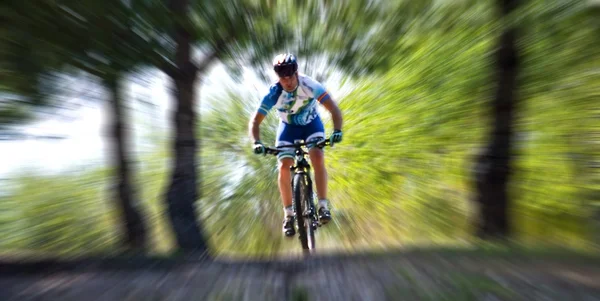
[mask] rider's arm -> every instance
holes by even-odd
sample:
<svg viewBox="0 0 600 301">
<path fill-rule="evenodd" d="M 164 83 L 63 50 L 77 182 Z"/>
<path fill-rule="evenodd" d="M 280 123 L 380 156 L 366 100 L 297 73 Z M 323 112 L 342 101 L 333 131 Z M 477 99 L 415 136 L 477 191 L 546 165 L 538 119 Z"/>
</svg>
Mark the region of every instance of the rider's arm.
<svg viewBox="0 0 600 301">
<path fill-rule="evenodd" d="M 281 87 L 275 84 L 270 87 L 268 94 L 264 96 L 253 116 L 251 118 L 248 125 L 249 129 L 249 135 L 253 142 L 260 140 L 260 132 L 259 127 L 261 123 L 267 115 L 269 110 L 275 105 L 277 98 L 281 92 Z"/>
<path fill-rule="evenodd" d="M 249 135 L 253 142 L 255 141 L 259 141 L 260 139 L 260 133 L 259 126 L 266 116 L 262 113 L 257 111 L 250 120 L 249 125 Z"/>
<path fill-rule="evenodd" d="M 334 130 L 342 130 L 343 122 L 342 114 L 341 111 L 335 102 L 329 97 L 327 99 L 322 102 L 322 104 L 331 114 L 334 127 Z"/>
<path fill-rule="evenodd" d="M 334 102 L 324 86 L 320 83 L 309 78 L 305 78 L 304 84 L 310 86 L 313 92 L 314 98 L 321 104 L 331 113 L 334 126 L 334 130 L 342 130 L 343 120 L 341 111 L 335 102 Z"/>
</svg>

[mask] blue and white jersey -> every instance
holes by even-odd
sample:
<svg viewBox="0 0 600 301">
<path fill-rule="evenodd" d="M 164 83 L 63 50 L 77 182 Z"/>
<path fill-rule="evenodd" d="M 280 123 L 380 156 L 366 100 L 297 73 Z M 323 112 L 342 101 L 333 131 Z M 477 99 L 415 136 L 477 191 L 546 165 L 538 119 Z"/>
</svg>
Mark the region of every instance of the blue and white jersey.
<svg viewBox="0 0 600 301">
<path fill-rule="evenodd" d="M 289 93 L 284 90 L 279 82 L 272 85 L 268 94 L 262 100 L 258 112 L 266 115 L 269 110 L 274 107 L 277 111 L 281 120 L 287 124 L 300 125 L 306 125 L 318 117 L 317 102 L 322 103 L 331 97 L 320 83 L 306 75 L 298 73 L 298 86 L 295 91 Z"/>
</svg>

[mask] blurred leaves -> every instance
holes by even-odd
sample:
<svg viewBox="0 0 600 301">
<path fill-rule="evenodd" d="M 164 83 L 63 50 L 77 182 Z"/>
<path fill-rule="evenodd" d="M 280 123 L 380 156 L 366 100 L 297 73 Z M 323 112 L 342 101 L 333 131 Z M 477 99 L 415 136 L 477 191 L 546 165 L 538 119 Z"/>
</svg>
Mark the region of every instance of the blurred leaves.
<svg viewBox="0 0 600 301">
<path fill-rule="evenodd" d="M 104 192 L 106 192 L 105 171 L 97 171 L 85 174 L 54 177 L 30 176 L 23 174 L 17 183 L 18 189 L 12 198 L 3 198 L 0 204 L 2 214 L 0 218 L 0 246 L 5 250 L 29 250 L 44 251 L 62 254 L 68 254 L 83 249 L 93 252 L 113 250 L 118 247 L 114 244 L 114 231 L 112 226 L 115 222 L 115 211 L 108 203 L 104 202 Z"/>
<path fill-rule="evenodd" d="M 344 115 L 344 142 L 325 152 L 330 179 L 329 188 L 335 222 L 318 231 L 318 244 L 325 248 L 347 248 L 404 245 L 414 243 L 460 243 L 471 239 L 468 221 L 473 217 L 471 168 L 475 156 L 486 140 L 489 102 L 493 91 L 491 55 L 502 26 L 493 4 L 485 1 L 195 1 L 189 21 L 179 20 L 168 14 L 163 0 L 135 0 L 123 2 L 42 2 L 48 9 L 25 15 L 34 5 L 29 2 L 14 2 L 11 9 L 2 10 L 2 19 L 17 25 L 1 30 L 2 97 L 11 100 L 0 104 L 1 124 L 24 117 L 28 110 L 20 104 L 39 100 L 32 96 L 42 81 L 38 76 L 48 70 L 58 70 L 70 61 L 72 68 L 91 69 L 95 74 L 145 65 L 167 70 L 174 60 L 174 44 L 167 36 L 175 22 L 184 22 L 194 34 L 197 62 L 201 63 L 214 54 L 242 84 L 241 67 L 250 67 L 265 80 L 272 55 L 279 51 L 294 51 L 308 71 L 325 76 L 339 75 L 347 91 L 332 98 L 338 102 Z M 590 241 L 600 199 L 598 98 L 600 94 L 600 10 L 580 1 L 556 1 L 539 0 L 526 3 L 510 22 L 521 22 L 519 45 L 523 61 L 518 93 L 522 103 L 518 113 L 515 170 L 509 191 L 515 205 L 511 210 L 520 240 L 555 242 L 582 248 Z M 230 90 L 216 98 L 203 97 L 198 136 L 201 142 L 202 197 L 198 206 L 214 251 L 220 254 L 272 255 L 298 251 L 297 240 L 285 241 L 280 234 L 282 212 L 277 183 L 276 158 L 253 155 L 247 136 L 247 122 L 263 95 Z M 2 247 L 59 250 L 63 239 L 83 248 L 92 238 L 77 227 L 83 217 L 93 225 L 90 231 L 109 246 L 114 236 L 115 213 L 106 207 L 101 197 L 103 173 L 89 173 L 90 181 L 23 177 L 16 180 L 20 188 L 0 202 L 9 213 L 1 215 Z M 138 176 L 157 251 L 169 250 L 171 243 L 159 200 L 167 175 L 169 153 L 158 152 L 151 158 L 144 158 L 145 167 Z M 274 143 L 278 119 L 271 113 L 261 126 L 261 136 L 266 143 Z M 44 42 L 48 35 L 67 40 L 65 50 Z M 37 35 L 27 38 L 14 32 L 24 25 Z M 327 130 L 331 129 L 330 119 L 324 114 Z M 35 187 L 45 186 L 44 193 Z"/>
<path fill-rule="evenodd" d="M 82 72 L 104 79 L 118 72 L 134 71 L 135 68 L 151 65 L 162 67 L 166 64 L 158 53 L 165 53 L 155 36 L 148 33 L 148 28 L 123 1 L 100 2 L 96 1 L 45 1 L 37 2 L 5 1 L 0 6 L 4 25 L 0 40 L 0 68 L 2 72 L 2 99 L 9 109 L 0 108 L 0 116 L 7 119 L 0 126 L 7 126 L 9 122 L 27 121 L 26 117 L 35 117 L 36 109 L 47 106 L 56 109 L 64 109 L 58 94 L 64 92 L 57 83 L 64 81 L 64 73 L 80 76 Z M 18 107 L 26 113 L 10 119 L 12 107 Z M 15 102 L 11 95 L 18 95 L 20 101 Z"/>
</svg>

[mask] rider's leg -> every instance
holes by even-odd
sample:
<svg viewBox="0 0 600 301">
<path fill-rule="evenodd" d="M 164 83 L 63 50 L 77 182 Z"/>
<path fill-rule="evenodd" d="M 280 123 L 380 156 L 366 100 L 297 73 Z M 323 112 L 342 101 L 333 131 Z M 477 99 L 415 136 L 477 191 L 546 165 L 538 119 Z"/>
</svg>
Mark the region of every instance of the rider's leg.
<svg viewBox="0 0 600 301">
<path fill-rule="evenodd" d="M 278 155 L 278 167 L 279 171 L 278 180 L 278 184 L 284 212 L 283 226 L 282 230 L 286 236 L 292 236 L 295 234 L 294 221 L 294 211 L 292 205 L 291 171 L 290 168 L 294 163 L 294 155 L 293 148 L 289 149 L 285 148 L 283 152 Z M 278 129 L 276 145 L 279 146 L 292 144 L 298 135 L 298 129 L 294 127 L 281 122 Z"/>
<path fill-rule="evenodd" d="M 317 195 L 319 200 L 323 200 L 327 199 L 327 186 L 328 176 L 327 171 L 325 165 L 324 153 L 322 149 L 316 148 L 312 148 L 309 152 L 311 162 L 314 172 L 315 182 Z"/>
<path fill-rule="evenodd" d="M 314 147 L 309 148 L 309 155 L 313 169 L 318 200 L 317 208 L 320 220 L 324 224 L 330 221 L 331 217 L 328 206 L 327 192 L 328 174 L 325 165 L 324 153 L 322 149 Z M 317 141 L 324 138 L 324 127 L 319 117 L 309 124 L 311 134 L 306 139 L 306 141 Z"/>
<path fill-rule="evenodd" d="M 331 219 L 331 215 L 329 207 L 329 203 L 327 197 L 327 188 L 328 176 L 327 171 L 325 165 L 324 155 L 322 150 L 318 148 L 314 148 L 309 151 L 309 153 L 314 172 L 315 182 L 317 192 L 318 200 L 317 211 L 320 220 L 322 224 L 328 223 Z"/>
<path fill-rule="evenodd" d="M 292 205 L 292 197 L 291 176 L 291 172 L 290 167 L 294 164 L 293 159 L 289 158 L 283 158 L 279 160 L 279 172 L 278 183 L 282 202 L 286 215 L 293 215 L 293 210 L 291 213 L 289 210 Z"/>
<path fill-rule="evenodd" d="M 279 159 L 279 169 L 278 184 L 284 212 L 284 216 L 282 230 L 285 235 L 289 237 L 295 235 L 294 220 L 295 222 L 294 210 L 292 204 L 291 170 L 290 169 L 294 162 L 292 158 L 285 157 Z"/>
<path fill-rule="evenodd" d="M 317 195 L 319 200 L 327 200 L 327 172 L 325 167 L 324 154 L 322 149 L 315 147 L 309 147 L 309 155 L 314 174 Z M 305 138 L 307 142 L 315 142 L 325 138 L 324 127 L 321 120 L 318 117 L 307 125 L 307 132 L 306 130 L 307 137 Z"/>
<path fill-rule="evenodd" d="M 284 216 L 282 230 L 285 235 L 289 237 L 295 235 L 294 221 L 295 219 L 294 214 L 294 210 L 292 204 L 291 172 L 290 168 L 294 163 L 293 159 L 288 157 L 284 157 L 279 159 L 279 169 L 278 184 L 284 212 Z"/>
</svg>

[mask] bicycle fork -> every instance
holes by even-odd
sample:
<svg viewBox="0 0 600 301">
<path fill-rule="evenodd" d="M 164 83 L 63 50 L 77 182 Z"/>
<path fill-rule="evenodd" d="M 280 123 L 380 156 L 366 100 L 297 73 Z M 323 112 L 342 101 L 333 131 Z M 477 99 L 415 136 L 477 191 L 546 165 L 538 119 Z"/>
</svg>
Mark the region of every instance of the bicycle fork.
<svg viewBox="0 0 600 301">
<path fill-rule="evenodd" d="M 317 227 L 321 227 L 316 211 L 315 206 L 316 193 L 314 192 L 312 180 L 311 180 L 310 176 L 306 176 L 305 178 L 307 182 L 307 186 L 309 190 L 308 196 L 309 195 L 310 197 L 309 204 L 308 208 L 305 208 L 304 216 L 309 219 L 312 225 L 313 230 L 317 230 Z"/>
</svg>

